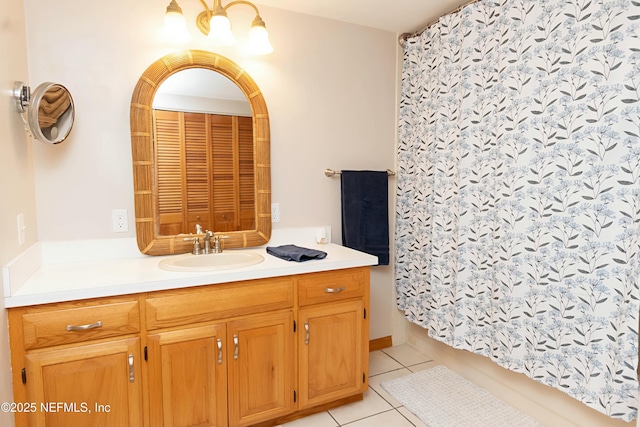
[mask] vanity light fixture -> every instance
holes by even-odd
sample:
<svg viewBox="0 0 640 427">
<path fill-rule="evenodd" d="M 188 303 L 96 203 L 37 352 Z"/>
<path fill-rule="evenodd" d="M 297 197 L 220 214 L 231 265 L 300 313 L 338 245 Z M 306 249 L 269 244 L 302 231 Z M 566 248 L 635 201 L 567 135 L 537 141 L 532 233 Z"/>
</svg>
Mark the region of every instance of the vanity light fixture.
<svg viewBox="0 0 640 427">
<path fill-rule="evenodd" d="M 196 17 L 196 24 L 199 30 L 208 37 L 212 44 L 219 46 L 230 46 L 235 44 L 235 39 L 231 31 L 231 23 L 227 15 L 227 11 L 230 7 L 241 4 L 249 6 L 254 9 L 256 15 L 251 25 L 249 36 L 249 49 L 252 53 L 261 55 L 273 52 L 273 48 L 270 43 L 268 33 L 264 22 L 260 16 L 258 8 L 253 3 L 243 0 L 232 1 L 225 6 L 222 5 L 222 0 L 214 0 L 213 8 L 209 9 L 204 0 L 200 0 L 205 10 Z M 166 10 L 165 21 L 165 33 L 174 40 L 178 42 L 185 42 L 191 39 L 186 26 L 186 22 L 182 10 L 175 0 L 172 0 Z"/>
</svg>

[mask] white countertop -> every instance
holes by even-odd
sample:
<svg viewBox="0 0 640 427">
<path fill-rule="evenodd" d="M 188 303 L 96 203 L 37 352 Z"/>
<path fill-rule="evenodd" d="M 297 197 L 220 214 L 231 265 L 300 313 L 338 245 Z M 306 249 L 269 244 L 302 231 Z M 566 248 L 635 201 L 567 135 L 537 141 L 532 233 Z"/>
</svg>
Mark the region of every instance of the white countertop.
<svg viewBox="0 0 640 427">
<path fill-rule="evenodd" d="M 40 304 L 179 288 L 331 270 L 373 265 L 377 264 L 377 257 L 335 244 L 317 244 L 307 236 L 309 231 L 314 233 L 317 228 L 305 229 L 307 237 L 291 238 L 293 234 L 281 233 L 276 239 L 272 238 L 268 245 L 241 250 L 260 253 L 265 261 L 255 265 L 236 269 L 205 272 L 178 272 L 162 270 L 157 264 L 167 256 L 147 256 L 136 252 L 135 239 L 117 239 L 114 247 L 121 257 L 105 247 L 111 245 L 111 241 L 85 242 L 63 242 L 48 244 L 42 251 L 40 264 L 32 273 L 10 274 L 11 265 L 3 267 L 5 294 L 4 302 L 7 308 Z M 266 247 L 291 243 L 328 253 L 325 259 L 300 262 L 286 261 L 266 253 Z M 97 245 L 105 250 L 98 260 L 86 254 Z"/>
</svg>

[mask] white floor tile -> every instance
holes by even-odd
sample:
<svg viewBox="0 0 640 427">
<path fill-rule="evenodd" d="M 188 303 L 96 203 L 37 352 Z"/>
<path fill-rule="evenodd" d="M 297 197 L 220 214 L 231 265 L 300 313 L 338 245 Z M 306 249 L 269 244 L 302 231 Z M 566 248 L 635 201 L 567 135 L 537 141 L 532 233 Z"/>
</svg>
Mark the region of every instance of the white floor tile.
<svg viewBox="0 0 640 427">
<path fill-rule="evenodd" d="M 408 375 L 412 373 L 409 369 L 404 368 L 396 370 L 377 375 L 369 378 L 369 387 L 375 391 L 384 399 L 394 407 L 402 406 L 402 404 L 395 399 L 388 393 L 384 389 L 381 385 L 383 382 Z"/>
<path fill-rule="evenodd" d="M 277 427 L 337 427 L 338 423 L 333 419 L 329 413 L 325 411 L 289 422 Z"/>
<path fill-rule="evenodd" d="M 332 417 L 341 425 L 342 425 L 380 413 L 392 409 L 392 406 L 388 403 L 374 391 L 369 388 L 364 394 L 363 400 L 355 402 L 329 410 Z"/>
<path fill-rule="evenodd" d="M 347 427 L 414 427 L 411 423 L 396 410 L 393 410 L 385 412 L 347 424 Z"/>
<path fill-rule="evenodd" d="M 420 352 L 407 344 L 397 346 L 386 348 L 382 350 L 385 353 L 400 363 L 405 366 L 409 366 L 419 364 L 433 360 L 428 356 Z"/>
<path fill-rule="evenodd" d="M 438 365 L 438 363 L 437 362 L 432 360 L 432 361 L 427 362 L 418 364 L 417 365 L 409 366 L 408 369 L 413 372 L 416 372 L 432 368 Z"/>
<path fill-rule="evenodd" d="M 429 427 L 421 421 L 418 417 L 411 412 L 405 407 L 401 407 L 396 409 L 406 418 L 416 427 Z"/>
<path fill-rule="evenodd" d="M 403 368 L 403 366 L 395 360 L 380 350 L 369 352 L 369 377 L 394 370 Z"/>
</svg>

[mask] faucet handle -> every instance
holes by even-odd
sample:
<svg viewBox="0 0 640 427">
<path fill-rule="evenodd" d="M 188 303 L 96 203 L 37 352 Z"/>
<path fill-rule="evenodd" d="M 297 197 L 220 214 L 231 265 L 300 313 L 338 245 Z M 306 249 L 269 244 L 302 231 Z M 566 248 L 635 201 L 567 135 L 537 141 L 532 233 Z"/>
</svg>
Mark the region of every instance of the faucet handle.
<svg viewBox="0 0 640 427">
<path fill-rule="evenodd" d="M 199 240 L 199 239 L 196 235 L 196 237 L 183 238 L 183 241 L 193 241 L 193 245 L 192 254 L 197 255 L 201 253 L 201 248 Z"/>
<path fill-rule="evenodd" d="M 220 243 L 220 239 L 225 239 L 231 237 L 229 236 L 214 235 L 214 240 L 212 252 L 215 253 L 219 253 L 224 252 Z"/>
</svg>

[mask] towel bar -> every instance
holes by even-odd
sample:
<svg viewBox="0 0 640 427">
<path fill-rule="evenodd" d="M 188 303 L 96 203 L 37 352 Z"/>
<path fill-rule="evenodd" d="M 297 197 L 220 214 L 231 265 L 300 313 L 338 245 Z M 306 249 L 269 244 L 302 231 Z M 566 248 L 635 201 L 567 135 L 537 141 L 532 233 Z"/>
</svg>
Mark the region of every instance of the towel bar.
<svg viewBox="0 0 640 427">
<path fill-rule="evenodd" d="M 336 175 L 340 175 L 341 173 L 341 171 L 336 171 L 332 169 L 325 169 L 324 174 L 326 175 L 324 176 L 330 177 Z M 386 170 L 389 176 L 395 176 L 396 174 L 396 172 L 389 169 Z"/>
</svg>

